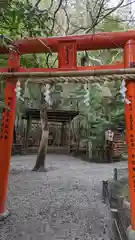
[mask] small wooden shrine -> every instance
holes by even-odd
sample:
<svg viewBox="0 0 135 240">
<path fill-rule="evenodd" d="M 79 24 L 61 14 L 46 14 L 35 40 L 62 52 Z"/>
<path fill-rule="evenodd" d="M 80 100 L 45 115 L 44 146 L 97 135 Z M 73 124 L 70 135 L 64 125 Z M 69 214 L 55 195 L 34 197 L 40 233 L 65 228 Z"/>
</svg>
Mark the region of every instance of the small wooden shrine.
<svg viewBox="0 0 135 240">
<path fill-rule="evenodd" d="M 70 130 L 71 122 L 75 116 L 76 117 L 79 113 L 79 111 L 67 110 L 57 110 L 49 109 L 47 110 L 49 129 L 48 150 L 49 151 L 62 151 L 70 153 L 71 145 L 71 132 Z M 38 148 L 40 140 L 41 133 L 40 122 L 40 109 L 26 109 L 23 115 L 22 116 L 24 129 L 23 140 L 21 141 L 23 145 L 24 152 L 36 152 Z M 14 142 L 14 146 L 18 146 Z"/>
</svg>

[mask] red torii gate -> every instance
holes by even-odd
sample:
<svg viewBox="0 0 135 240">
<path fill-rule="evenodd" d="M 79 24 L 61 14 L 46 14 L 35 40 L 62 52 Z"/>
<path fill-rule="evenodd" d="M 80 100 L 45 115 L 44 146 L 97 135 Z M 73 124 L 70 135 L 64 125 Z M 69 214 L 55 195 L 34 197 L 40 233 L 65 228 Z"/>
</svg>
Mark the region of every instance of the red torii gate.
<svg viewBox="0 0 135 240">
<path fill-rule="evenodd" d="M 89 70 L 103 70 L 114 69 L 112 70 L 121 69 L 135 67 L 135 31 L 130 31 L 126 32 L 122 32 L 100 33 L 90 35 L 72 36 L 61 37 L 41 38 L 30 38 L 14 42 L 15 46 L 17 46 L 18 51 L 13 50 L 9 51 L 6 47 L 0 47 L 0 53 L 8 53 L 8 67 L 4 68 L 0 68 L 0 72 L 4 74 L 4 73 L 15 72 L 16 75 L 6 79 L 5 97 L 5 101 L 6 105 L 10 108 L 10 111 L 4 109 L 2 119 L 2 128 L 0 134 L 0 218 L 1 218 L 7 215 L 6 208 L 5 206 L 6 202 L 8 183 L 8 175 L 9 171 L 11 154 L 12 144 L 13 130 L 14 126 L 16 102 L 16 95 L 15 91 L 17 79 L 17 74 L 24 72 L 28 73 L 35 72 L 51 72 L 62 72 L 73 71 L 77 72 Z M 135 160 L 135 80 L 127 81 L 127 97 L 130 101 L 130 104 L 126 104 L 125 110 L 126 120 L 126 124 L 128 148 L 128 156 L 129 176 L 130 190 L 131 212 L 131 217 L 132 227 L 135 231 Z M 94 66 L 83 67 L 77 66 L 77 51 L 91 50 L 108 49 L 112 49 L 115 48 L 123 48 L 124 58 L 123 63 L 119 63 L 114 65 Z M 33 68 L 27 69 L 20 67 L 20 55 L 24 54 L 37 53 L 43 53 L 46 52 L 58 52 L 58 61 L 59 65 L 58 68 Z"/>
</svg>

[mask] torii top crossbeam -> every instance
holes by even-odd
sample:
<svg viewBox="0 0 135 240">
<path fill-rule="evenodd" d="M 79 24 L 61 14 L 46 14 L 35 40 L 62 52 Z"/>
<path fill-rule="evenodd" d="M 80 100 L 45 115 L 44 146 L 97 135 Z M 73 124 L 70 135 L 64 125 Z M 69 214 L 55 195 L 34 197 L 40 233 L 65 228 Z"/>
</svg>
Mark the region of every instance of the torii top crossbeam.
<svg viewBox="0 0 135 240">
<path fill-rule="evenodd" d="M 21 54 L 40 53 L 49 52 L 49 51 L 53 52 L 57 52 L 59 47 L 59 44 L 63 42 L 67 43 L 72 41 L 76 43 L 76 47 L 77 51 L 92 50 L 106 49 L 119 48 L 123 48 L 125 44 L 128 40 L 133 39 L 135 40 L 135 31 L 128 31 L 126 32 L 111 32 L 107 33 L 105 32 L 87 35 L 68 36 L 60 37 L 53 37 L 45 38 L 41 37 L 33 38 L 26 38 L 22 40 L 18 40 L 14 42 L 16 46 L 17 46 L 20 53 Z M 0 47 L 0 53 L 7 53 L 7 49 L 3 47 Z"/>
<path fill-rule="evenodd" d="M 20 40 L 13 42 L 18 55 L 37 53 L 54 52 L 58 53 L 58 68 L 25 68 L 18 66 L 14 66 L 13 56 L 10 60 L 12 67 L 11 71 L 15 74 L 6 74 L 7 72 L 11 72 L 9 67 L 5 68 L 0 68 L 0 72 L 6 77 L 10 77 L 17 76 L 22 78 L 25 77 L 43 77 L 46 79 L 53 74 L 54 78 L 55 75 L 60 76 L 59 72 L 61 71 L 61 77 L 70 76 L 74 76 L 77 71 L 79 72 L 75 75 L 82 76 L 81 70 L 86 73 L 88 70 L 87 75 L 96 76 L 92 72 L 99 70 L 104 74 L 102 70 L 106 71 L 107 70 L 113 70 L 124 69 L 125 67 L 123 63 L 109 65 L 95 66 L 91 66 L 83 67 L 77 65 L 77 51 L 105 49 L 120 48 L 124 48 L 126 44 L 130 39 L 135 40 L 135 31 L 130 31 L 126 32 L 120 32 L 100 33 L 88 35 L 67 36 L 61 37 L 55 37 L 43 38 L 39 37 L 35 38 L 28 38 Z M 9 49 L 5 47 L 0 47 L 0 53 L 9 53 Z M 114 74 L 114 72 L 111 73 Z"/>
</svg>

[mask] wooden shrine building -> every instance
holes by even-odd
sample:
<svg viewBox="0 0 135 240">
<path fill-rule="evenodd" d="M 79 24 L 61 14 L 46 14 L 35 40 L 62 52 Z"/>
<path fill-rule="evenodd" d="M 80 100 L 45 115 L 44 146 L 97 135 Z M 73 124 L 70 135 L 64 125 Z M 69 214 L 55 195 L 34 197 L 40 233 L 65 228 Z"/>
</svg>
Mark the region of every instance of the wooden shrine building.
<svg viewBox="0 0 135 240">
<path fill-rule="evenodd" d="M 56 110 L 48 109 L 47 112 L 48 118 L 49 132 L 48 147 L 48 151 L 65 152 L 70 153 L 71 145 L 71 132 L 70 130 L 71 122 L 75 116 L 76 117 L 79 113 L 79 111 L 70 110 Z M 25 152 L 37 152 L 40 140 L 41 135 L 40 120 L 40 109 L 26 109 L 22 116 L 23 122 L 23 129 L 24 127 L 23 133 L 24 131 L 22 143 L 24 151 Z M 54 133 L 55 129 L 58 134 Z M 14 146 L 18 146 L 14 142 Z M 54 134 L 55 136 L 55 141 L 54 138 Z"/>
</svg>

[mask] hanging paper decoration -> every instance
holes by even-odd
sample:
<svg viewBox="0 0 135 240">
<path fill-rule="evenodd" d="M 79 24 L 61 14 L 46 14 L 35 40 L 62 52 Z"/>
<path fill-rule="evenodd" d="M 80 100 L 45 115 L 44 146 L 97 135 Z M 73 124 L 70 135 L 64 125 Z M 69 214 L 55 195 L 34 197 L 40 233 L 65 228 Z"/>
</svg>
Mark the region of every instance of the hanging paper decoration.
<svg viewBox="0 0 135 240">
<path fill-rule="evenodd" d="M 45 101 L 49 104 L 49 107 L 52 103 L 50 95 L 51 91 L 50 88 L 50 84 L 46 84 L 44 90 L 44 97 Z"/>
<path fill-rule="evenodd" d="M 130 102 L 126 97 L 126 90 L 127 92 L 126 84 L 125 80 L 123 80 L 121 85 L 120 92 L 123 98 L 123 100 L 125 103 L 130 104 Z"/>
<path fill-rule="evenodd" d="M 16 87 L 15 90 L 17 99 L 20 99 L 24 101 L 24 100 L 21 96 L 21 92 L 20 81 L 17 81 Z"/>
</svg>

